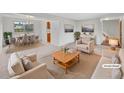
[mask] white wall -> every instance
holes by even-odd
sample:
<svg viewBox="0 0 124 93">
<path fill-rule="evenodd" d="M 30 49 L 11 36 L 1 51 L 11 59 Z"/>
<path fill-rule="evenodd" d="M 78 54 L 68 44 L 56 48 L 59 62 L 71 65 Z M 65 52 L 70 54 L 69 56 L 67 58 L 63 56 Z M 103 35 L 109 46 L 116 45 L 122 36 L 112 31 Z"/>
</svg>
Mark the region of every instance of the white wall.
<svg viewBox="0 0 124 93">
<path fill-rule="evenodd" d="M 76 25 L 75 27 L 75 21 L 70 20 L 61 18 L 60 19 L 50 20 L 46 20 L 42 21 L 42 41 L 45 45 L 47 42 L 47 35 L 46 22 L 49 21 L 51 22 L 51 44 L 55 45 L 60 46 L 64 45 L 68 43 L 74 42 L 74 38 L 73 34 L 75 33 L 65 33 L 64 30 L 64 24 L 70 24 L 74 25 L 74 32 L 75 30 Z"/>
<path fill-rule="evenodd" d="M 41 36 L 42 40 L 42 43 L 45 44 L 47 43 L 47 29 L 45 28 L 47 28 L 46 24 L 46 20 L 44 20 L 41 22 L 42 28 L 42 35 L 41 33 L 42 37 Z"/>
<path fill-rule="evenodd" d="M 51 44 L 58 46 L 59 44 L 59 37 L 60 33 L 59 35 L 60 29 L 60 25 L 59 20 L 50 20 L 44 19 L 42 22 L 42 42 L 43 44 L 47 44 L 47 22 L 50 21 L 51 25 L 51 30 L 50 28 L 51 36 Z"/>
<path fill-rule="evenodd" d="M 95 25 L 94 33 L 96 36 L 96 44 L 101 44 L 103 39 L 102 32 L 102 25 L 100 21 L 100 19 L 93 19 L 91 20 L 77 21 L 76 24 L 77 24 L 76 31 L 80 31 L 81 33 L 81 29 L 82 25 L 87 24 L 91 24 Z"/>
<path fill-rule="evenodd" d="M 0 16 L 0 53 L 2 50 L 2 36 L 3 38 L 2 30 L 3 32 L 2 27 L 2 18 Z"/>
<path fill-rule="evenodd" d="M 73 42 L 74 42 L 74 33 L 76 30 L 76 25 L 75 21 L 71 20 L 70 20 L 62 19 L 64 20 L 60 20 L 60 33 L 59 44 L 60 46 L 63 45 Z M 65 33 L 64 30 L 64 24 L 70 24 L 74 26 L 74 32 L 72 33 Z"/>
<path fill-rule="evenodd" d="M 56 20 L 50 22 L 52 23 L 51 30 L 51 43 L 54 45 L 59 46 L 59 41 L 60 43 L 59 39 L 60 41 L 60 21 Z"/>
</svg>

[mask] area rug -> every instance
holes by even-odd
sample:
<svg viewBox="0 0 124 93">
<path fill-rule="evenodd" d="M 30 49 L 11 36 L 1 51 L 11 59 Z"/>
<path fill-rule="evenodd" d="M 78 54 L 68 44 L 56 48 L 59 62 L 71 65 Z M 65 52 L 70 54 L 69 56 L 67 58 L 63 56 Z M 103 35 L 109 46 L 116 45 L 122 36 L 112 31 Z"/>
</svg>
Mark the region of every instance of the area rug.
<svg viewBox="0 0 124 93">
<path fill-rule="evenodd" d="M 66 74 L 64 73 L 64 69 L 63 69 L 57 65 L 53 64 L 52 60 L 51 62 L 52 58 L 53 57 L 48 56 L 50 57 L 44 58 L 45 63 L 46 62 L 47 62 L 47 66 L 49 70 L 50 73 L 57 79 L 90 79 L 99 61 L 101 57 L 101 56 L 95 54 L 89 55 L 85 53 L 81 53 L 80 56 L 80 62 L 76 64 L 70 68 L 68 69 L 68 73 Z"/>
</svg>

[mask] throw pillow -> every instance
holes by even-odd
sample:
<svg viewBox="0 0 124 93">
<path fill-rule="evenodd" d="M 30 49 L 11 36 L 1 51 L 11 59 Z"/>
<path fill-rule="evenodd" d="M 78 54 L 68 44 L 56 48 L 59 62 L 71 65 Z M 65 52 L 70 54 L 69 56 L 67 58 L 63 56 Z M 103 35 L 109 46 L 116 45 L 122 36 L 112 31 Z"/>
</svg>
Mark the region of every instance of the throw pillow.
<svg viewBox="0 0 124 93">
<path fill-rule="evenodd" d="M 122 73 L 120 69 L 121 68 L 113 68 L 112 71 L 112 79 L 121 79 L 122 77 Z"/>
<path fill-rule="evenodd" d="M 30 62 L 36 62 L 37 60 L 37 55 L 35 54 L 30 54 L 26 56 L 32 61 Z"/>
<path fill-rule="evenodd" d="M 24 67 L 23 67 L 21 59 L 17 59 L 16 63 L 14 63 L 11 67 L 12 69 L 15 73 L 17 75 L 21 74 L 25 72 Z"/>
<path fill-rule="evenodd" d="M 22 62 L 25 70 L 27 70 L 25 71 L 29 70 L 33 68 L 33 65 L 31 61 L 28 57 L 25 57 L 21 60 L 24 60 Z"/>
</svg>

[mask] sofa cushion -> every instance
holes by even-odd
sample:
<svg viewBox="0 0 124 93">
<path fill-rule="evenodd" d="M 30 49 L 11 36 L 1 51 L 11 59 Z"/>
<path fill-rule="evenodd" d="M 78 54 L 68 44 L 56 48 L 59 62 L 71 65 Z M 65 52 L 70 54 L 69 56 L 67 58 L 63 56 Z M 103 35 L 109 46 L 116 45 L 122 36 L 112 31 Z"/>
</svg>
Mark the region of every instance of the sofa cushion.
<svg viewBox="0 0 124 93">
<path fill-rule="evenodd" d="M 29 70 L 33 68 L 33 65 L 31 61 L 28 57 L 24 57 L 22 60 L 22 61 L 25 71 Z"/>
<path fill-rule="evenodd" d="M 22 60 L 21 59 L 17 59 L 15 63 L 14 64 L 13 63 L 11 67 L 12 69 L 15 73 L 17 75 L 21 74 L 25 72 L 24 68 L 22 64 Z"/>
<path fill-rule="evenodd" d="M 33 62 L 31 63 L 33 63 L 37 61 L 37 56 L 34 52 L 34 54 L 30 54 L 26 56 Z"/>
<path fill-rule="evenodd" d="M 29 54 L 27 54 L 23 55 L 25 54 L 20 54 L 19 58 L 20 57 L 22 60 L 24 57 L 28 57 L 33 63 L 36 62 L 37 62 L 37 54 L 33 53 Z"/>
</svg>

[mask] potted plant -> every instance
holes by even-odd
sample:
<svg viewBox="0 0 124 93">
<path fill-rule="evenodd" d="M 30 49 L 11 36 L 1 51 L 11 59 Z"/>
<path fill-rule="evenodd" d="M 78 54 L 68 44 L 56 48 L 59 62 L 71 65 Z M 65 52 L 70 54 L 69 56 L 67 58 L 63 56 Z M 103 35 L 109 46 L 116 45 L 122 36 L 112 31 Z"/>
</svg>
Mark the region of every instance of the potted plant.
<svg viewBox="0 0 124 93">
<path fill-rule="evenodd" d="M 9 42 L 9 37 L 12 38 L 12 32 L 4 32 L 3 35 L 6 46 L 7 45 L 11 42 Z"/>
<path fill-rule="evenodd" d="M 65 46 L 64 51 L 64 53 L 67 53 L 69 49 L 70 48 L 66 48 Z"/>
<path fill-rule="evenodd" d="M 75 41 L 79 39 L 80 37 L 80 35 L 81 33 L 77 31 L 77 32 L 74 33 L 74 35 Z"/>
</svg>

